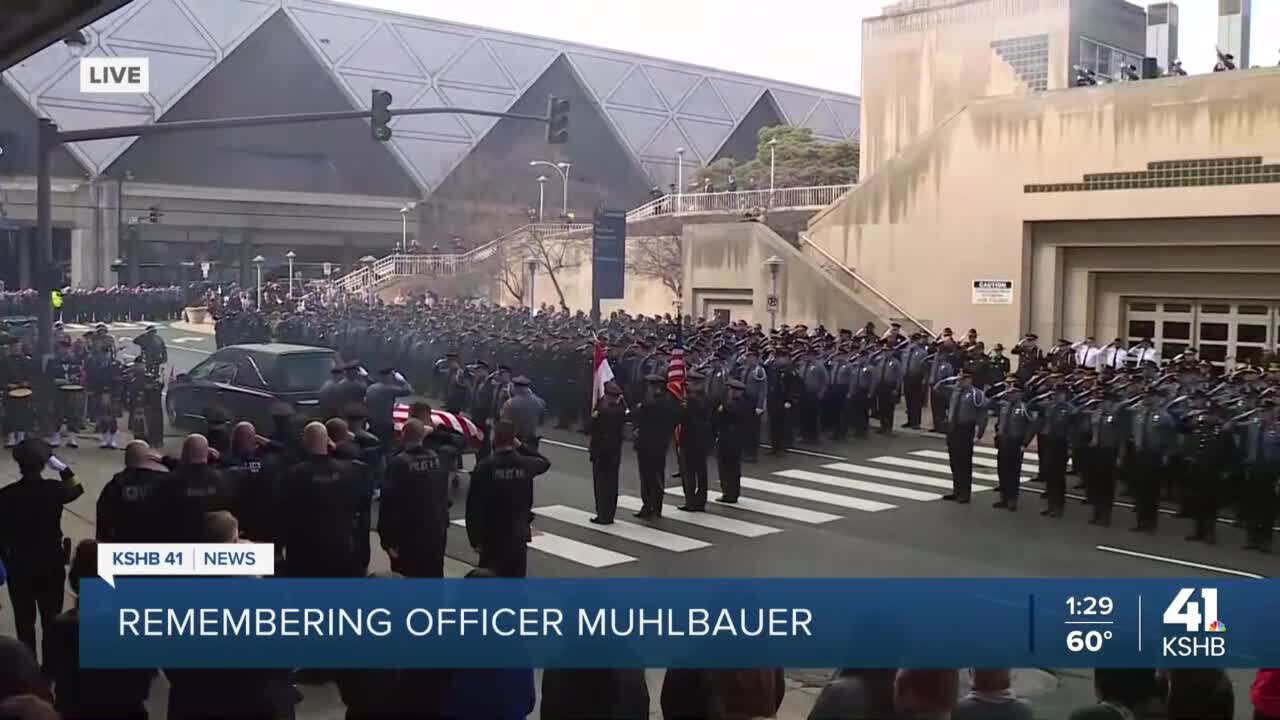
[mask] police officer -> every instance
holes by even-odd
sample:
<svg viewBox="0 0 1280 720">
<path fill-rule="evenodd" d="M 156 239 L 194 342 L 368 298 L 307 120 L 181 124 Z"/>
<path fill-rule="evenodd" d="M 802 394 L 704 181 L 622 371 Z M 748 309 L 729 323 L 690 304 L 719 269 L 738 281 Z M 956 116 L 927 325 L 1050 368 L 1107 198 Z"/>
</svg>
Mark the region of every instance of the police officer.
<svg viewBox="0 0 1280 720">
<path fill-rule="evenodd" d="M 45 371 L 49 386 L 52 390 L 52 418 L 49 442 L 54 448 L 63 443 L 73 448 L 78 447 L 77 434 L 83 417 L 83 381 L 84 371 L 81 362 L 71 351 L 71 342 L 69 338 L 64 338 L 57 344 L 54 357 L 48 362 Z M 81 385 L 80 392 L 69 392 L 62 389 Z"/>
<path fill-rule="evenodd" d="M 992 507 L 1016 511 L 1021 480 L 1021 472 L 1025 448 L 1035 437 L 1035 431 L 1033 413 L 1025 398 L 1023 389 L 1015 376 L 1009 376 L 1006 380 L 1008 387 L 998 398 L 999 402 L 996 428 L 997 470 L 1000 498 Z"/>
<path fill-rule="evenodd" d="M 1216 523 L 1221 487 L 1230 466 L 1234 449 L 1232 440 L 1224 424 L 1220 409 L 1208 399 L 1207 394 L 1198 392 L 1193 400 L 1194 409 L 1182 419 L 1182 429 L 1186 436 L 1186 458 L 1188 462 L 1189 502 L 1194 531 L 1186 539 L 1211 544 L 1216 543 Z"/>
<path fill-rule="evenodd" d="M 1105 527 L 1110 525 L 1116 490 L 1115 470 L 1127 438 L 1124 421 L 1125 410 L 1120 406 L 1113 386 L 1100 387 L 1101 397 L 1092 398 L 1081 407 L 1082 419 L 1088 429 L 1086 453 L 1088 457 L 1083 469 L 1089 502 L 1092 509 L 1090 524 L 1100 525 Z"/>
<path fill-rule="evenodd" d="M 674 429 L 680 414 L 680 409 L 676 400 L 665 387 L 665 378 L 657 374 L 646 376 L 648 387 L 644 400 L 632 411 L 632 420 L 636 427 L 635 449 L 641 490 L 642 508 L 634 515 L 639 518 L 661 517 L 665 490 L 665 464 Z"/>
<path fill-rule="evenodd" d="M 1150 388 L 1141 398 L 1138 404 L 1130 406 L 1127 421 L 1132 451 L 1129 466 L 1133 481 L 1136 521 L 1133 531 L 1155 534 L 1157 526 L 1161 485 L 1170 457 L 1175 449 L 1177 426 L 1176 421 L 1163 406 L 1161 396 Z"/>
<path fill-rule="evenodd" d="M 393 416 L 396 400 L 400 397 L 413 394 L 414 390 L 402 374 L 391 368 L 385 368 L 379 371 L 377 380 L 366 390 L 364 400 L 370 416 L 370 431 L 381 440 L 385 448 L 389 448 L 394 438 L 394 423 Z"/>
<path fill-rule="evenodd" d="M 234 496 L 233 514 L 238 518 L 241 535 L 256 542 L 274 542 L 278 493 L 276 482 L 280 472 L 286 468 L 285 447 L 281 444 L 260 436 L 252 423 L 243 420 L 232 428 L 229 452 L 220 458 L 220 462 L 231 474 Z"/>
<path fill-rule="evenodd" d="M 550 462 L 535 450 L 525 446 L 517 439 L 515 424 L 508 420 L 498 422 L 494 432 L 494 454 L 473 468 L 466 503 L 466 529 L 470 543 L 479 552 L 479 565 L 502 577 L 525 578 L 527 565 L 527 544 L 531 537 L 530 521 L 533 504 L 533 479 L 550 470 Z"/>
<path fill-rule="evenodd" d="M 751 463 L 757 462 L 760 434 L 761 419 L 766 411 L 769 394 L 769 383 L 767 371 L 760 364 L 758 350 L 749 348 L 745 356 L 745 364 L 739 377 L 735 378 L 744 385 L 743 395 L 752 410 L 745 427 L 746 433 L 744 451 L 744 461 Z"/>
<path fill-rule="evenodd" d="M 679 509 L 690 512 L 700 512 L 704 510 L 708 491 L 707 460 L 713 438 L 712 429 L 712 409 L 705 392 L 705 377 L 697 370 L 691 370 L 687 375 L 689 387 L 681 419 L 681 450 L 683 458 L 681 478 L 686 502 Z"/>
<path fill-rule="evenodd" d="M 721 494 L 716 500 L 723 503 L 732 504 L 737 503 L 740 493 L 742 446 L 744 439 L 749 438 L 748 428 L 753 419 L 753 407 L 744 396 L 745 386 L 737 380 L 730 380 L 727 384 L 727 397 L 716 409 L 717 423 L 720 433 L 717 445 L 717 463 Z"/>
<path fill-rule="evenodd" d="M 881 341 L 882 348 L 875 360 L 873 394 L 873 405 L 879 424 L 879 433 L 888 435 L 892 431 L 897 402 L 901 394 L 902 377 L 903 375 L 902 364 L 889 336 Z"/>
<path fill-rule="evenodd" d="M 156 493 L 157 513 L 163 526 L 161 538 L 165 542 L 202 542 L 204 513 L 232 509 L 235 496 L 230 479 L 214 464 L 220 457 L 216 451 L 212 451 L 206 438 L 199 434 L 192 434 L 185 439 L 182 446 L 180 462 Z"/>
<path fill-rule="evenodd" d="M 589 520 L 594 524 L 605 525 L 612 524 L 615 518 L 619 488 L 619 473 L 627 414 L 622 389 L 613 381 L 605 384 L 604 394 L 593 411 L 589 432 L 589 457 L 592 464 L 592 476 L 596 515 Z"/>
<path fill-rule="evenodd" d="M 905 428 L 920 429 L 923 408 L 926 397 L 926 388 L 928 377 L 928 348 L 921 332 L 911 334 L 909 342 L 903 352 L 902 366 L 903 370 L 903 393 L 906 410 L 906 419 Z"/>
<path fill-rule="evenodd" d="M 65 570 L 61 521 L 63 506 L 80 497 L 84 491 L 71 469 L 61 462 L 55 464 L 61 477 L 61 483 L 42 478 L 42 471 L 53 459 L 52 448 L 42 440 L 29 437 L 14 447 L 12 454 L 20 474 L 19 480 L 0 489 L 0 558 L 7 571 L 9 593 L 13 608 L 17 637 L 30 649 L 33 656 L 37 656 L 35 624 L 38 612 L 42 629 L 43 651 L 39 655 L 45 662 L 49 660 L 54 621 L 63 606 Z"/>
<path fill-rule="evenodd" d="M 1039 461 L 1039 475 L 1045 486 L 1046 507 L 1041 511 L 1041 515 L 1058 518 L 1062 517 L 1065 503 L 1066 475 L 1070 435 L 1075 422 L 1075 407 L 1072 403 L 1069 390 L 1063 382 L 1051 377 L 1048 381 L 1055 383 L 1051 390 L 1036 398 L 1033 404 Z"/>
<path fill-rule="evenodd" d="M 415 419 L 409 419 L 402 428 L 402 450 L 390 460 L 380 508 L 378 530 L 382 545 L 390 557 L 393 571 L 409 577 L 443 577 L 448 524 L 450 475 L 452 468 L 451 458 L 443 458 L 433 447 L 424 445 L 423 440 L 434 429 Z"/>
<path fill-rule="evenodd" d="M 970 502 L 972 481 L 974 443 L 984 435 L 987 419 L 987 399 L 983 391 L 973 385 L 973 372 L 966 368 L 957 376 L 940 381 L 934 388 L 944 391 L 945 425 L 947 429 L 947 446 L 953 481 L 953 492 L 943 496 L 944 500 L 953 501 L 965 504 Z"/>
<path fill-rule="evenodd" d="M 167 362 L 167 349 L 163 340 L 156 331 L 155 325 L 148 324 L 143 333 L 132 341 L 140 348 L 140 355 L 151 372 L 158 373 L 160 366 Z"/>
<path fill-rule="evenodd" d="M 361 512 L 371 494 L 367 473 L 350 461 L 340 460 L 329 454 L 329 433 L 323 424 L 312 422 L 303 429 L 303 448 L 307 455 L 306 459 L 290 468 L 282 478 L 281 505 L 289 510 L 282 519 L 281 532 L 287 574 L 292 577 L 345 577 L 353 575 L 357 567 L 357 545 L 356 530 Z"/>
<path fill-rule="evenodd" d="M 1245 471 L 1243 492 L 1245 512 L 1242 517 L 1245 526 L 1246 540 L 1245 548 L 1270 553 L 1272 549 L 1273 526 L 1276 518 L 1277 480 L 1280 475 L 1280 405 L 1275 398 L 1266 397 L 1262 408 L 1249 414 L 1248 419 L 1239 425 L 1238 434 Z"/>
<path fill-rule="evenodd" d="M 145 441 L 136 440 L 125 446 L 125 469 L 114 475 L 103 488 L 96 505 L 96 539 L 101 542 L 119 543 L 161 542 L 164 534 L 161 514 L 155 500 L 162 485 L 168 480 L 169 469 Z"/>
<path fill-rule="evenodd" d="M 792 434 L 792 417 L 798 410 L 803 392 L 803 384 L 793 365 L 793 359 L 781 351 L 775 358 L 771 368 L 768 386 L 770 394 L 768 401 L 770 435 L 773 455 L 783 455 L 790 446 Z"/>
<path fill-rule="evenodd" d="M 528 377 L 520 376 L 513 380 L 513 395 L 503 406 L 500 415 L 501 419 L 509 420 L 514 424 L 520 443 L 535 451 L 539 448 L 539 428 L 547 410 L 546 403 L 532 391 Z"/>
</svg>

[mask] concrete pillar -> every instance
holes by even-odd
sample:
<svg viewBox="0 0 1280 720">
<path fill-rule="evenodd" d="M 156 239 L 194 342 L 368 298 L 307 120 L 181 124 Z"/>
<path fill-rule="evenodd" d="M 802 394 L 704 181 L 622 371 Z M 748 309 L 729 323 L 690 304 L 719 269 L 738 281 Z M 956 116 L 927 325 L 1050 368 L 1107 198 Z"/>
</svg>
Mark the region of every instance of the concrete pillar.
<svg viewBox="0 0 1280 720">
<path fill-rule="evenodd" d="M 35 240 L 35 228 L 23 228 L 15 234 L 17 247 L 18 277 L 19 289 L 28 289 L 33 287 L 32 280 L 32 251 Z"/>
<path fill-rule="evenodd" d="M 342 266 L 340 274 L 348 273 L 355 269 L 359 256 L 357 253 L 352 236 L 348 235 L 342 235 Z"/>
</svg>

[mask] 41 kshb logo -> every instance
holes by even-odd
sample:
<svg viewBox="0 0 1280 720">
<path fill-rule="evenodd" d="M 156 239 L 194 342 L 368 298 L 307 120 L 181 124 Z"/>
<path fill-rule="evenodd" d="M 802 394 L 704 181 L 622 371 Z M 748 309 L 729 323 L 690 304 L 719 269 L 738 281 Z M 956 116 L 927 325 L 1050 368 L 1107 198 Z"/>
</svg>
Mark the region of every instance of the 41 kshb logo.
<svg viewBox="0 0 1280 720">
<path fill-rule="evenodd" d="M 1225 623 L 1218 618 L 1218 590 L 1213 588 L 1182 588 L 1164 611 L 1163 623 L 1168 626 L 1180 626 L 1185 629 L 1185 634 L 1166 635 L 1163 639 L 1163 653 L 1165 657 L 1221 657 L 1225 655 Z M 1198 593 L 1199 601 L 1194 599 Z"/>
</svg>

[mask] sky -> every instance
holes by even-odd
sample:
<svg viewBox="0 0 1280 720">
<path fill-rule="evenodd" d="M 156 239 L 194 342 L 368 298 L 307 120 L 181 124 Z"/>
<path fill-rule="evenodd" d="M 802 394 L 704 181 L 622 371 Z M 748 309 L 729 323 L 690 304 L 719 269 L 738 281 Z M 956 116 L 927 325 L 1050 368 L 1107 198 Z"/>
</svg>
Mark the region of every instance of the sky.
<svg viewBox="0 0 1280 720">
<path fill-rule="evenodd" d="M 547 37 L 712 67 L 849 94 L 860 93 L 860 20 L 879 13 L 886 1 L 876 0 L 737 0 L 341 0 L 353 4 Z M 1180 47 L 1184 68 L 1193 73 L 1211 71 L 1215 58 L 1217 0 L 1181 0 Z M 1280 62 L 1280 0 L 1253 0 L 1252 65 L 1274 65 Z M 1135 0 L 1144 7 L 1152 0 Z"/>
</svg>

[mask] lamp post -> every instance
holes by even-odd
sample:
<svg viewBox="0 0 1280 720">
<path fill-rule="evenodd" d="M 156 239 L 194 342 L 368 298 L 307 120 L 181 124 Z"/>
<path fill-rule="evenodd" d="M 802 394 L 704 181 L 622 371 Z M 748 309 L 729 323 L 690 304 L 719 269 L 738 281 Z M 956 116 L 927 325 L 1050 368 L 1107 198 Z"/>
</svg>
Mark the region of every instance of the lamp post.
<svg viewBox="0 0 1280 720">
<path fill-rule="evenodd" d="M 407 252 L 407 215 L 416 208 L 417 202 L 410 203 L 399 210 L 402 217 L 402 235 L 400 245 L 397 252 L 402 253 Z"/>
<path fill-rule="evenodd" d="M 768 144 L 770 151 L 770 196 L 772 197 L 775 187 L 776 159 L 776 152 L 777 138 L 771 138 L 767 144 Z"/>
<path fill-rule="evenodd" d="M 285 254 L 288 264 L 288 283 L 289 281 L 288 297 L 292 299 L 294 296 L 294 261 L 296 257 L 296 253 L 291 250 Z"/>
<path fill-rule="evenodd" d="M 677 213 L 679 210 L 684 190 L 683 181 L 683 156 L 686 151 L 684 147 L 678 147 L 675 151 L 677 158 L 677 182 L 676 186 L 677 192 Z"/>
<path fill-rule="evenodd" d="M 541 174 L 536 180 L 539 186 L 538 212 L 537 217 L 538 223 L 542 223 L 544 219 L 545 184 L 549 178 Z"/>
<path fill-rule="evenodd" d="M 265 262 L 265 258 L 260 254 L 251 259 L 256 269 L 256 306 L 260 311 L 262 307 L 262 267 Z"/>
<path fill-rule="evenodd" d="M 562 215 L 568 217 L 568 186 L 571 163 L 567 162 L 561 162 L 553 163 L 549 161 L 541 160 L 534 160 L 529 163 L 530 167 L 543 166 L 548 166 L 556 170 L 562 180 Z"/>
<path fill-rule="evenodd" d="M 783 259 L 776 255 L 772 255 L 763 262 L 770 275 L 770 292 L 767 302 L 767 307 L 770 317 L 770 330 L 775 330 L 780 301 L 778 294 L 778 279 L 780 271 L 784 263 Z"/>
<path fill-rule="evenodd" d="M 365 266 L 368 281 L 367 285 L 368 289 L 367 296 L 367 301 L 369 305 L 373 304 L 374 285 L 375 281 L 373 270 L 373 266 L 378 260 L 371 255 L 365 255 L 358 260 Z"/>
<path fill-rule="evenodd" d="M 536 258 L 529 258 L 524 262 L 528 272 L 528 306 L 530 315 L 534 314 L 535 300 L 535 281 L 538 264 Z"/>
</svg>

